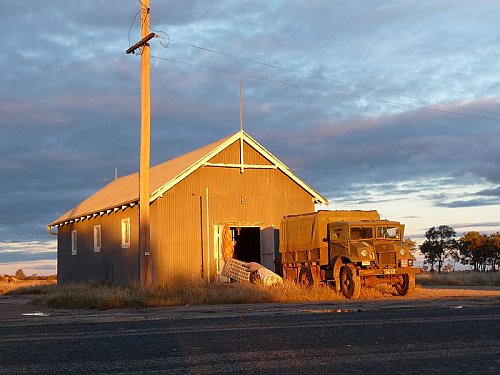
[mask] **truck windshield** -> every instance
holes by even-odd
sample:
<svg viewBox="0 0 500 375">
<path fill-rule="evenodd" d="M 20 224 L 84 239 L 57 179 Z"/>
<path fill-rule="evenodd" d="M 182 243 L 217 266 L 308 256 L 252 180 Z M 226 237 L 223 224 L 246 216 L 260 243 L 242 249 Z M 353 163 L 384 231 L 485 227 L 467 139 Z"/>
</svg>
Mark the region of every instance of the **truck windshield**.
<svg viewBox="0 0 500 375">
<path fill-rule="evenodd" d="M 399 239 L 400 237 L 400 232 L 398 227 L 392 226 L 385 226 L 383 227 L 377 227 L 377 238 L 390 239 Z"/>
<path fill-rule="evenodd" d="M 375 228 L 369 227 L 351 227 L 350 230 L 350 239 L 353 240 L 372 239 L 374 235 L 373 234 L 373 229 Z"/>
</svg>

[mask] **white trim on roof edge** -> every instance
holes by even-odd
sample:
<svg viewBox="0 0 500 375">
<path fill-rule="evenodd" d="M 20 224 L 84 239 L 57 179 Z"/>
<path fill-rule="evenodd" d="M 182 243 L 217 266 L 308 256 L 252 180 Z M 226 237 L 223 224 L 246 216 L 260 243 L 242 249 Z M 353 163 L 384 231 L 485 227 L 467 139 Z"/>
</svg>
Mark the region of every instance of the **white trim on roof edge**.
<svg viewBox="0 0 500 375">
<path fill-rule="evenodd" d="M 265 168 L 275 168 L 280 170 L 312 196 L 313 202 L 328 205 L 328 200 L 324 197 L 315 191 L 303 181 L 293 174 L 291 170 L 244 131 L 239 131 L 228 138 L 201 158 L 165 184 L 151 193 L 150 200 L 150 204 L 160 197 L 167 191 L 180 182 L 203 165 L 212 166 L 208 161 L 235 142 L 241 139 L 251 146 L 272 164 Z M 132 207 L 138 204 L 138 200 L 134 200 L 125 204 L 122 203 L 115 207 L 111 207 L 99 210 L 100 211 L 86 213 L 80 216 L 68 219 L 58 223 L 49 224 L 48 227 L 56 227 L 69 224 L 94 217 L 125 209 L 128 207 Z M 250 168 L 253 166 L 245 166 Z M 262 166 L 254 166 L 257 167 L 264 167 Z"/>
<path fill-rule="evenodd" d="M 310 194 L 314 198 L 314 202 L 328 205 L 329 203 L 327 199 L 318 193 L 291 172 L 284 164 L 245 132 L 243 131 L 239 131 L 204 156 L 185 170 L 165 184 L 153 192 L 151 193 L 150 202 L 151 203 L 162 196 L 166 192 L 174 186 L 206 163 L 212 158 L 228 147 L 237 140 L 241 139 L 246 142 L 280 170 Z"/>
</svg>

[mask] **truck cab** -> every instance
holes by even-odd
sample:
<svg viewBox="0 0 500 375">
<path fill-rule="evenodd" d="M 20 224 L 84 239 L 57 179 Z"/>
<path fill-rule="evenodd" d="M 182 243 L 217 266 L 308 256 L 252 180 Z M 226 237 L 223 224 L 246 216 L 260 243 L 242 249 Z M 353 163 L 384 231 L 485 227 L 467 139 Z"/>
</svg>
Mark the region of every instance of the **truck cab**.
<svg viewBox="0 0 500 375">
<path fill-rule="evenodd" d="M 339 256 L 343 256 L 362 267 L 386 268 L 387 269 L 412 266 L 415 258 L 404 243 L 402 239 L 404 234 L 404 226 L 396 222 L 380 221 L 376 222 L 346 222 L 328 223 L 327 228 L 329 249 L 328 250 L 330 261 Z"/>
<path fill-rule="evenodd" d="M 375 221 L 333 222 L 327 224 L 327 235 L 329 264 L 328 268 L 332 269 L 336 285 L 346 296 L 354 297 L 359 294 L 357 288 L 351 284 L 358 283 L 365 286 L 374 286 L 380 283 L 386 283 L 394 285 L 398 294 L 405 295 L 413 289 L 415 284 L 414 275 L 418 270 L 412 269 L 415 258 L 404 243 L 404 226 L 398 222 L 382 220 Z"/>
</svg>

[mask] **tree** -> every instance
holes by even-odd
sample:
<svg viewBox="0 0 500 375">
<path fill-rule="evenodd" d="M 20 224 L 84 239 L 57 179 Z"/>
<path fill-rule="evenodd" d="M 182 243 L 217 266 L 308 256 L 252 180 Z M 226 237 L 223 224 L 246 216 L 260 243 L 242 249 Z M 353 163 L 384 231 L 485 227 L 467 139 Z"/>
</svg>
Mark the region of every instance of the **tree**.
<svg viewBox="0 0 500 375">
<path fill-rule="evenodd" d="M 466 233 L 459 239 L 461 260 L 462 264 L 467 264 L 472 266 L 474 271 L 486 271 L 487 264 L 493 253 L 493 240 L 486 235 L 483 235 L 476 231 L 471 231 Z"/>
<path fill-rule="evenodd" d="M 435 264 L 437 259 L 436 256 L 436 252 L 434 248 L 434 244 L 427 240 L 421 245 L 420 246 L 420 250 L 422 254 L 423 254 L 425 258 L 425 262 L 424 263 L 429 266 L 429 270 L 430 272 L 434 272 L 434 262 Z"/>
<path fill-rule="evenodd" d="M 492 271 L 496 271 L 500 270 L 500 232 L 496 232 L 498 233 L 491 234 L 490 237 L 491 254 L 490 259 L 491 269 Z"/>
<path fill-rule="evenodd" d="M 423 253 L 427 262 L 431 266 L 431 272 L 434 268 L 434 264 L 437 264 L 438 272 L 441 272 L 445 260 L 456 253 L 457 249 L 457 243 L 455 239 L 456 232 L 452 227 L 445 225 L 440 225 L 442 226 L 430 228 L 425 234 L 426 240 L 420 247 L 421 252 Z"/>
<path fill-rule="evenodd" d="M 415 254 L 414 253 L 417 249 L 417 243 L 409 238 L 406 238 L 404 241 L 405 245 L 408 246 L 409 250 L 411 254 Z"/>
<path fill-rule="evenodd" d="M 15 273 L 15 277 L 20 280 L 24 280 L 26 277 L 26 276 L 23 270 L 22 269 L 18 269 Z"/>
</svg>

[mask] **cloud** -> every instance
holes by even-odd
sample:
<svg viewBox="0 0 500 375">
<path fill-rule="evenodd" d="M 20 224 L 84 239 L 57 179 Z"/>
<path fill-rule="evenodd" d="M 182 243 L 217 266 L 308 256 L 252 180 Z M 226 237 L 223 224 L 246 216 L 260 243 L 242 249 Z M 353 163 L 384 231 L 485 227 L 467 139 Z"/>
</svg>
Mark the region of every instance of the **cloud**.
<svg viewBox="0 0 500 375">
<path fill-rule="evenodd" d="M 52 241 L 36 241 L 14 242 L 0 242 L 0 257 L 4 263 L 30 262 L 35 261 L 43 261 L 47 260 L 54 261 L 57 255 L 56 253 L 57 243 L 53 239 Z"/>
<path fill-rule="evenodd" d="M 159 163 L 236 132 L 239 128 L 239 79 L 243 80 L 244 128 L 317 191 L 342 203 L 375 205 L 415 196 L 440 208 L 478 207 L 498 203 L 500 178 L 500 106 L 498 69 L 500 36 L 496 23 L 474 18 L 461 22 L 450 12 L 432 12 L 395 2 L 343 2 L 334 6 L 326 0 L 309 3 L 298 1 L 211 2 L 190 0 L 182 2 L 152 2 L 151 20 L 154 30 L 167 32 L 172 40 L 166 49 L 152 41 L 152 54 L 191 63 L 242 73 L 245 77 L 160 60 L 154 61 L 151 73 L 152 116 L 152 164 Z M 117 166 L 121 176 L 138 170 L 140 115 L 140 57 L 125 55 L 132 19 L 139 9 L 138 2 L 125 3 L 115 0 L 67 5 L 65 1 L 32 1 L 0 2 L 3 28 L 21 30 L 14 39 L 9 33 L 0 34 L 0 42 L 5 53 L 0 55 L 0 133 L 0 243 L 48 240 L 45 225 L 109 182 Z M 177 42 L 189 43 L 285 68 L 279 69 L 217 54 Z M 129 35 L 132 42 L 138 40 L 140 22 L 136 20 Z M 477 10 L 495 11 L 495 5 L 480 3 Z M 23 249 L 17 249 L 9 259 L 23 256 Z M 453 8 L 458 10 L 471 5 L 457 2 Z M 271 83 L 267 78 L 294 84 Z M 250 79 L 250 75 L 266 78 L 262 80 Z M 466 113 L 468 117 L 446 112 Z M 468 111 L 457 106 L 475 108 Z"/>
<path fill-rule="evenodd" d="M 18 269 L 22 269 L 26 276 L 30 276 L 35 274 L 38 275 L 55 275 L 57 272 L 57 263 L 55 259 L 51 260 L 47 260 L 29 261 L 6 263 L 0 263 L 0 275 L 14 275 Z"/>
<path fill-rule="evenodd" d="M 500 186 L 497 187 L 492 189 L 487 189 L 477 192 L 476 194 L 481 196 L 494 197 L 500 198 Z"/>
<path fill-rule="evenodd" d="M 458 229 L 480 227 L 500 227 L 500 221 L 496 222 L 483 222 L 463 223 L 456 223 L 451 225 L 453 228 Z"/>
<path fill-rule="evenodd" d="M 485 206 L 492 205 L 500 204 L 500 200 L 478 199 L 473 199 L 471 200 L 465 200 L 446 202 L 437 203 L 436 205 L 438 206 L 450 208 L 469 207 Z"/>
</svg>

